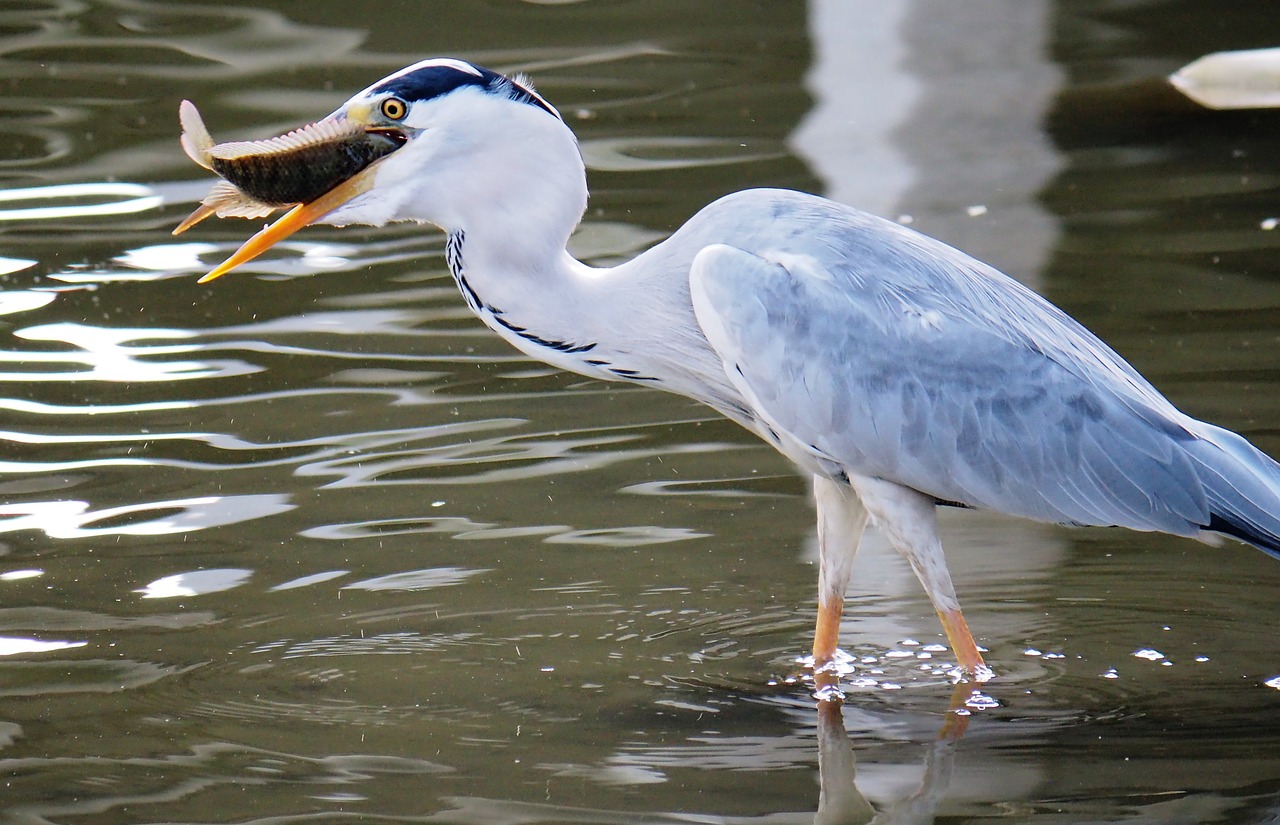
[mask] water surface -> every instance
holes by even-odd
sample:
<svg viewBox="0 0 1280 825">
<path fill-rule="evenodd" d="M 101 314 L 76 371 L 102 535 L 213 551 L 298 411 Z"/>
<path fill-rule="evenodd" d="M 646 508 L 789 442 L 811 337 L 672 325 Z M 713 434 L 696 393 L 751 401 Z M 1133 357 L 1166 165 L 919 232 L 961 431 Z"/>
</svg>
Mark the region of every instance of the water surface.
<svg viewBox="0 0 1280 825">
<path fill-rule="evenodd" d="M 971 2 L 717 4 L 706 2 L 368 4 L 259 2 L 250 6 L 39 0 L 0 11 L 0 812 L 11 823 L 216 822 L 811 822 L 821 802 L 823 821 L 879 821 L 1273 822 L 1280 814 L 1277 563 L 1254 550 L 1118 531 L 1069 530 L 976 513 L 943 513 L 944 542 L 970 622 L 999 674 L 967 717 L 955 715 L 942 633 L 909 569 L 874 537 L 860 557 L 841 638 L 862 667 L 841 716 L 816 709 L 799 663 L 814 623 L 813 519 L 804 484 L 778 455 L 735 426 L 678 397 L 563 374 L 519 356 L 469 316 L 444 268 L 442 238 L 419 227 L 306 231 L 266 258 L 208 287 L 194 282 L 253 230 L 248 221 L 210 221 L 178 240 L 168 234 L 210 184 L 177 146 L 177 101 L 195 99 L 218 139 L 265 137 L 322 115 L 373 80 L 428 55 L 449 54 L 532 76 L 581 137 L 594 196 L 574 251 L 596 264 L 620 260 L 662 238 L 715 196 L 756 184 L 825 192 L 956 243 L 1036 287 L 1103 336 L 1186 411 L 1239 430 L 1273 454 L 1280 451 L 1280 322 L 1278 117 L 1272 113 L 1205 113 L 1162 92 L 1158 79 L 1206 51 L 1269 45 L 1270 4 Z"/>
</svg>

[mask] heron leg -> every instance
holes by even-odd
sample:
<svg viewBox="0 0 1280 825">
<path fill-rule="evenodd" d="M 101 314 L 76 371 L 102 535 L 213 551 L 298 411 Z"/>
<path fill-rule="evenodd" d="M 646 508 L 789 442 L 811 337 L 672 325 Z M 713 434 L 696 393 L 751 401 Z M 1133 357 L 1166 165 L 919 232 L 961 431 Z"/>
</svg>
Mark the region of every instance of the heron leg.
<svg viewBox="0 0 1280 825">
<path fill-rule="evenodd" d="M 847 485 L 823 476 L 815 475 L 813 481 L 817 514 L 819 557 L 818 615 L 814 634 L 813 653 L 815 670 L 830 662 L 837 648 L 845 592 L 851 576 L 853 560 L 868 518 L 867 512 L 852 488 Z"/>
<path fill-rule="evenodd" d="M 959 606 L 953 610 L 937 610 L 938 614 L 952 650 L 956 655 L 958 663 L 965 673 L 978 681 L 986 681 L 994 674 L 985 663 Z"/>
<path fill-rule="evenodd" d="M 962 614 L 936 529 L 936 504 L 932 499 L 914 490 L 883 480 L 859 478 L 851 482 L 877 527 L 881 529 L 892 546 L 908 561 L 929 597 L 940 619 L 952 650 L 962 671 L 975 681 L 985 681 L 994 674 L 985 663 Z"/>
</svg>

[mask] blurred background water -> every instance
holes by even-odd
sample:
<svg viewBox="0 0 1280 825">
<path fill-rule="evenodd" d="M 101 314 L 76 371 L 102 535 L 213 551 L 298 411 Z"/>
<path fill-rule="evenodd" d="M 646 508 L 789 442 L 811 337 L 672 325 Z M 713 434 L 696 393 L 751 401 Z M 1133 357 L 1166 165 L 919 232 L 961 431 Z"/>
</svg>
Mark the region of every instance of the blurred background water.
<svg viewBox="0 0 1280 825">
<path fill-rule="evenodd" d="M 377 78 L 426 56 L 451 55 L 531 76 L 581 137 L 594 197 L 573 248 L 595 264 L 620 260 L 662 238 L 717 195 L 754 185 L 787 186 L 827 194 L 943 238 L 1025 280 L 1099 333 L 1187 412 L 1241 431 L 1272 454 L 1280 453 L 1280 117 L 1274 112 L 1209 112 L 1177 98 L 1160 78 L 1207 51 L 1277 45 L 1273 2 L 941 0 L 708 3 L 704 0 L 185 3 L 23 0 L 0 9 L 0 822 L 791 823 L 821 821 L 965 822 L 1276 822 L 1280 817 L 1279 564 L 1252 549 L 1116 531 L 1060 529 L 976 513 L 943 513 L 944 539 L 969 620 L 1001 678 L 983 687 L 993 705 L 954 725 L 940 629 L 908 568 L 874 538 L 860 556 L 841 640 L 865 665 L 840 718 L 816 710 L 795 658 L 807 650 L 814 614 L 813 520 L 804 484 L 770 448 L 684 399 L 559 373 L 516 354 L 469 316 L 444 268 L 442 238 L 423 227 L 307 231 L 270 256 L 208 287 L 194 281 L 253 231 L 248 221 L 210 221 L 177 240 L 168 234 L 211 184 L 177 146 L 177 101 L 194 99 L 218 140 L 266 137 L 317 118 Z"/>
</svg>

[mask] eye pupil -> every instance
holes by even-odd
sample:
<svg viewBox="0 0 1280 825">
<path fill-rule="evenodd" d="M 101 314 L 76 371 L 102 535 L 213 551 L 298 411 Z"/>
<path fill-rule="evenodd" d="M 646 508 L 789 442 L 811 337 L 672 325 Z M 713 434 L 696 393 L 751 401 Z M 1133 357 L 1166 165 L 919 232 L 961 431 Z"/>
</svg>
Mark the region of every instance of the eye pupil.
<svg viewBox="0 0 1280 825">
<path fill-rule="evenodd" d="M 403 101 L 397 98 L 387 98 L 381 105 L 382 114 L 390 120 L 399 120 L 406 116 L 407 112 L 407 104 Z"/>
</svg>

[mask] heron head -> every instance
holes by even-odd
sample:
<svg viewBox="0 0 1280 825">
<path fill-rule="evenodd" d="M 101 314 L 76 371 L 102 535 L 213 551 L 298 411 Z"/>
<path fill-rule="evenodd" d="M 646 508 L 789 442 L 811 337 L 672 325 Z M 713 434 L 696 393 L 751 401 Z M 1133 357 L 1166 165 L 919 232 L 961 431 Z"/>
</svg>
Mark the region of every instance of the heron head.
<svg viewBox="0 0 1280 825">
<path fill-rule="evenodd" d="M 511 78 L 461 60 L 433 57 L 394 73 L 356 94 L 323 121 L 295 132 L 306 151 L 277 151 L 255 156 L 251 147 L 236 157 L 244 169 L 298 182 L 298 191 L 311 193 L 307 198 L 289 198 L 290 184 L 284 184 L 281 202 L 296 206 L 248 241 L 229 259 L 200 280 L 212 280 L 255 257 L 298 230 L 312 223 L 381 225 L 394 221 L 428 222 L 452 232 L 481 215 L 531 207 L 521 193 L 539 189 L 540 181 L 585 178 L 576 141 L 556 110 L 521 77 Z M 565 209 L 570 230 L 585 209 L 585 182 L 580 197 L 543 199 L 536 209 Z M 249 197 L 250 189 L 235 171 L 215 164 L 211 167 L 227 178 L 222 191 Z M 179 227 L 180 232 L 209 214 L 234 214 L 205 206 Z M 327 137 L 308 144 L 305 137 L 313 131 Z M 317 129 L 328 122 L 342 124 L 340 129 Z M 282 138 L 260 144 L 278 146 Z"/>
</svg>

